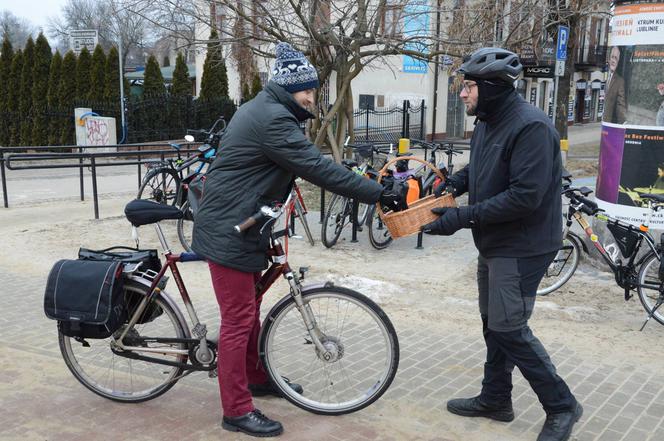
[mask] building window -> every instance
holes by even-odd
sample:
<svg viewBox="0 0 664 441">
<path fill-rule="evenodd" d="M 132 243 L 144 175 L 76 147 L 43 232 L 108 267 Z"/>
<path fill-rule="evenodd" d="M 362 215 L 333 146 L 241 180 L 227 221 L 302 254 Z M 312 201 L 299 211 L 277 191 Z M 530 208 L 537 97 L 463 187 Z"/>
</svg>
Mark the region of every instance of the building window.
<svg viewBox="0 0 664 441">
<path fill-rule="evenodd" d="M 373 95 L 368 95 L 360 94 L 359 97 L 359 109 L 374 110 L 375 108 L 375 96 Z"/>
<path fill-rule="evenodd" d="M 403 23 L 404 19 L 403 15 L 403 4 L 398 4 L 387 2 L 383 14 L 382 27 L 383 35 L 391 37 L 400 37 L 403 32 Z"/>
</svg>

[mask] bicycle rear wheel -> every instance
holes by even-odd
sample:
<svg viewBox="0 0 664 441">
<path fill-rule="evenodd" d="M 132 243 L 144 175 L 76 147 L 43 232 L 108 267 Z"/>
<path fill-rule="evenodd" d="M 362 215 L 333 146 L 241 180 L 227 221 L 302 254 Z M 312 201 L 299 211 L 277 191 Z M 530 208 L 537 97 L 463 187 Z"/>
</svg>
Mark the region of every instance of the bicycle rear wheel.
<svg viewBox="0 0 664 441">
<path fill-rule="evenodd" d="M 84 344 L 59 332 L 59 345 L 64 361 L 76 379 L 87 388 L 96 394 L 111 400 L 121 402 L 142 402 L 158 397 L 170 389 L 177 381 L 184 370 L 180 367 L 170 366 L 132 359 L 117 354 L 112 347 L 114 336 L 119 336 L 127 325 L 125 323 L 113 336 L 106 339 L 86 339 Z M 186 338 L 184 324 L 180 322 L 177 315 L 168 303 L 160 295 L 154 299 L 157 308 L 161 308 L 163 313 L 147 323 L 137 324 L 129 331 L 125 340 L 140 336 L 172 338 Z M 175 362 L 185 363 L 187 355 L 169 355 L 150 352 L 149 356 Z M 184 349 L 184 344 L 141 343 L 146 347 Z M 145 295 L 148 288 L 135 284 L 125 284 L 125 291 Z M 149 305 L 146 310 L 155 311 Z"/>
<path fill-rule="evenodd" d="M 330 248 L 336 244 L 340 236 L 345 225 L 350 222 L 351 210 L 350 199 L 336 194 L 331 199 L 325 214 L 321 230 L 321 240 L 326 247 Z"/>
<path fill-rule="evenodd" d="M 264 323 L 259 342 L 259 351 L 264 366 L 274 385 L 281 391 L 285 398 L 300 408 L 319 414 L 338 415 L 357 411 L 369 405 L 379 398 L 388 388 L 396 374 L 399 360 L 399 348 L 397 334 L 389 319 L 379 306 L 363 295 L 346 288 L 330 286 L 305 290 L 302 294 L 303 303 L 312 311 L 318 327 L 324 336 L 322 344 L 333 354 L 331 360 L 326 360 L 313 344 L 300 313 L 293 298 L 289 296 L 273 307 Z M 286 383 L 284 377 L 303 385 L 303 394 L 296 393 Z"/>
<path fill-rule="evenodd" d="M 179 240 L 183 248 L 188 252 L 192 252 L 191 245 L 193 238 L 193 233 L 194 223 L 193 212 L 188 201 L 185 201 L 183 205 L 180 207 L 182 212 L 185 213 L 183 217 L 177 220 L 177 231 Z"/>
<path fill-rule="evenodd" d="M 145 176 L 137 194 L 137 199 L 142 199 L 151 200 L 162 204 L 173 205 L 177 205 L 180 188 L 180 178 L 175 170 L 163 167 L 150 170 Z"/>
<path fill-rule="evenodd" d="M 563 244 L 557 253 L 554 259 L 547 269 L 537 291 L 537 295 L 547 295 L 563 286 L 572 276 L 576 270 L 579 263 L 581 246 L 579 240 L 576 236 L 570 233 L 563 240 Z"/>
<path fill-rule="evenodd" d="M 655 253 L 651 251 L 644 261 L 639 271 L 638 280 L 639 285 L 637 289 L 640 301 L 647 312 L 660 324 L 664 325 L 664 305 L 658 306 L 664 294 L 662 292 L 662 281 L 659 276 L 659 268 L 660 262 L 659 257 Z"/>
<path fill-rule="evenodd" d="M 388 229 L 383 223 L 378 213 L 376 206 L 373 206 L 368 216 L 367 225 L 368 223 L 369 240 L 372 246 L 376 249 L 383 249 L 390 245 L 393 240 Z"/>
</svg>

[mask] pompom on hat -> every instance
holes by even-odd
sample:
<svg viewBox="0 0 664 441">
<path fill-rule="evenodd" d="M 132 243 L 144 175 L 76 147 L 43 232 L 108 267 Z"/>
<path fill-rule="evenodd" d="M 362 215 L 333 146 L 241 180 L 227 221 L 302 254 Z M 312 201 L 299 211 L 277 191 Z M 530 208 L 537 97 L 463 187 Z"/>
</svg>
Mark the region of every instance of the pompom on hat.
<svg viewBox="0 0 664 441">
<path fill-rule="evenodd" d="M 277 54 L 272 73 L 272 81 L 278 84 L 291 93 L 320 87 L 316 69 L 306 58 L 303 53 L 284 42 L 277 43 L 275 54 Z"/>
</svg>

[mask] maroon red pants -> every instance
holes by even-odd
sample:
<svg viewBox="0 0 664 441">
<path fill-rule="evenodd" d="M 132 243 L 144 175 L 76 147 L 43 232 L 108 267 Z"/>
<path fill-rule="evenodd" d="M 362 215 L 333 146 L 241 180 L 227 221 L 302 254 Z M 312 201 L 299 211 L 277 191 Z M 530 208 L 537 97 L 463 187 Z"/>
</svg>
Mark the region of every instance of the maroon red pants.
<svg viewBox="0 0 664 441">
<path fill-rule="evenodd" d="M 218 376 L 223 416 L 234 417 L 243 415 L 254 410 L 251 394 L 248 389 L 248 384 L 262 384 L 269 381 L 259 358 L 257 345 L 260 328 L 260 299 L 256 299 L 255 284 L 260 277 L 260 273 L 248 273 L 232 269 L 212 262 L 208 262 L 214 289 L 222 316 L 218 347 Z"/>
</svg>

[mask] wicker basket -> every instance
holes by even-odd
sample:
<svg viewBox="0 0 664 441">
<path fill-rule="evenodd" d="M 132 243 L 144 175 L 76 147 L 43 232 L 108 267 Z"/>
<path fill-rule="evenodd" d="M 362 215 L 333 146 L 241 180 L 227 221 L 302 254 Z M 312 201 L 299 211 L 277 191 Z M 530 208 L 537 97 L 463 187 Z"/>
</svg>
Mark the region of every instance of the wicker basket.
<svg viewBox="0 0 664 441">
<path fill-rule="evenodd" d="M 431 212 L 431 208 L 446 207 L 456 207 L 456 201 L 450 193 L 443 193 L 440 197 L 436 198 L 433 194 L 420 199 L 411 204 L 408 209 L 402 211 L 383 213 L 379 202 L 377 205 L 377 209 L 382 222 L 386 225 L 393 239 L 420 233 L 420 227 L 437 219 L 437 215 Z M 400 160 L 406 159 L 423 163 L 427 166 L 442 179 L 445 179 L 441 171 L 428 162 L 414 157 L 397 157 L 387 162 L 380 172 L 379 183 L 386 173 L 389 166 Z"/>
</svg>

